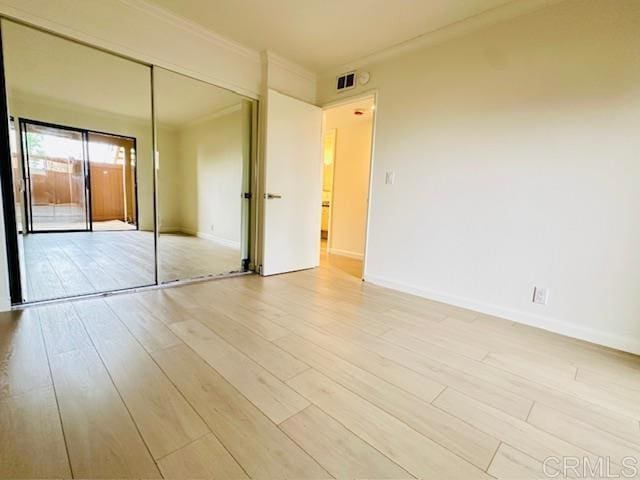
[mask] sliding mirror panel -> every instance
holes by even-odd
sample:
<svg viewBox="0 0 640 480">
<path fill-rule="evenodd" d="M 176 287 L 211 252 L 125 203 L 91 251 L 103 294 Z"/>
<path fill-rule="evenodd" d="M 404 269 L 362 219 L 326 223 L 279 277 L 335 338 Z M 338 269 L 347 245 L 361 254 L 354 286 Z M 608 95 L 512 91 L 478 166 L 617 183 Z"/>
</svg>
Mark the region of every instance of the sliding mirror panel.
<svg viewBox="0 0 640 480">
<path fill-rule="evenodd" d="M 248 211 L 249 174 L 253 101 L 227 90 L 162 69 L 154 68 L 154 91 L 159 159 L 158 186 L 160 227 L 159 242 L 159 280 L 164 282 L 213 276 L 246 270 L 248 253 Z"/>
<path fill-rule="evenodd" d="M 155 284 L 155 226 L 151 68 L 47 33 L 2 19 L 2 37 L 8 106 L 16 215 L 22 275 L 23 301 L 38 301 Z"/>
</svg>

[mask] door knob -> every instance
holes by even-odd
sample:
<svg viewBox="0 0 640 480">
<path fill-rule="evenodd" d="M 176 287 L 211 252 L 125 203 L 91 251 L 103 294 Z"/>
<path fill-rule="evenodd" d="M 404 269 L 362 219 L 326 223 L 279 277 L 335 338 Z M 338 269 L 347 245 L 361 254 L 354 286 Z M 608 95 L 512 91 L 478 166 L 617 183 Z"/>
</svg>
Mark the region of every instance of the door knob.
<svg viewBox="0 0 640 480">
<path fill-rule="evenodd" d="M 281 199 L 282 197 L 282 195 L 278 194 L 267 193 L 263 196 L 267 199 Z"/>
</svg>

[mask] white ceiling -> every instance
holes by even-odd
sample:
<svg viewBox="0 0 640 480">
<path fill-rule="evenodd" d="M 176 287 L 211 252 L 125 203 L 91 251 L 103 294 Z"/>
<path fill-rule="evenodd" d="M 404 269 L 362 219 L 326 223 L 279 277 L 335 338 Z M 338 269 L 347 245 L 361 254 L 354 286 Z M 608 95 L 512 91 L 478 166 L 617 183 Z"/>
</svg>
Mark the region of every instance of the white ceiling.
<svg viewBox="0 0 640 480">
<path fill-rule="evenodd" d="M 161 69 L 157 69 L 154 75 L 155 83 L 154 90 L 156 98 L 156 110 L 158 121 L 168 125 L 178 126 L 191 121 L 197 120 L 211 114 L 238 104 L 242 101 L 243 97 L 235 93 L 213 85 L 186 77 L 176 73 Z"/>
<path fill-rule="evenodd" d="M 9 94 L 43 103 L 76 106 L 127 117 L 148 120 L 151 113 L 151 80 L 149 67 L 7 21 L 3 26 L 3 41 L 5 45 L 5 67 Z M 158 70 L 155 87 L 156 95 L 157 119 L 162 125 L 177 126 L 240 103 L 243 97 L 221 88 L 164 70 Z"/>
<path fill-rule="evenodd" d="M 259 51 L 270 50 L 317 72 L 323 71 L 377 52 L 511 2 L 510 0 L 270 0 L 149 0 L 154 3 L 182 17 L 200 24 L 208 29 Z"/>
</svg>

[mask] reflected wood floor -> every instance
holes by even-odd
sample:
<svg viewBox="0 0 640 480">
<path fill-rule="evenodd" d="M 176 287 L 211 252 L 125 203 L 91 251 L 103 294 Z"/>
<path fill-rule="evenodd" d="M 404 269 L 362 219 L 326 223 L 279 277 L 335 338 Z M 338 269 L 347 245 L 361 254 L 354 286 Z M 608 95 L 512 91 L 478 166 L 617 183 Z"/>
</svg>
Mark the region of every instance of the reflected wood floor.
<svg viewBox="0 0 640 480">
<path fill-rule="evenodd" d="M 172 288 L 43 306 L 5 314 L 0 323 L 0 477 L 47 478 L 319 478 L 544 478 L 542 464 L 547 457 L 611 458 L 611 472 L 620 472 L 624 457 L 640 457 L 640 361 L 637 357 L 485 315 L 363 283 L 337 267 L 326 264 L 319 269 L 266 278 L 253 275 Z"/>
<path fill-rule="evenodd" d="M 92 232 L 39 233 L 24 236 L 24 247 L 27 301 L 42 300 L 152 285 L 155 279 L 154 264 L 154 240 L 152 232 L 140 231 L 96 231 Z M 232 248 L 195 236 L 162 233 L 159 241 L 161 281 L 168 281 L 241 270 L 241 256 L 238 249 Z"/>
</svg>

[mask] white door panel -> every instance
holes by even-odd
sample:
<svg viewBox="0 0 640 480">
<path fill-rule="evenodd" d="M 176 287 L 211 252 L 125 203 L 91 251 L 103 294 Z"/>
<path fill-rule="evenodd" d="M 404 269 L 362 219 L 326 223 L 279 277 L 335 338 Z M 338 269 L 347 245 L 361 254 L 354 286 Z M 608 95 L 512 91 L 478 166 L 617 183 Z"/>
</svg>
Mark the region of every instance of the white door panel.
<svg viewBox="0 0 640 480">
<path fill-rule="evenodd" d="M 319 262 L 322 180 L 321 134 L 322 122 L 322 112 L 320 108 L 269 89 L 267 103 L 265 166 L 265 190 L 264 209 L 262 274 L 269 275 L 316 267 Z"/>
</svg>

